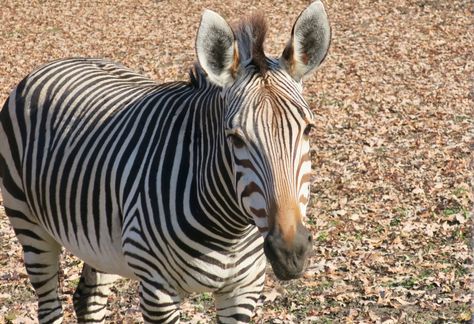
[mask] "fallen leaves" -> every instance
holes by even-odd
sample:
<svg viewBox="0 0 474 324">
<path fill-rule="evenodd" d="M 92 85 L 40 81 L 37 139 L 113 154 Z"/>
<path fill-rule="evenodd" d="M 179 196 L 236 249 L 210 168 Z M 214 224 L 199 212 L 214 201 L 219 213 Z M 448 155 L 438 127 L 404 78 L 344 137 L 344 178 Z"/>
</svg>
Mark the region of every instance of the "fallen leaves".
<svg viewBox="0 0 474 324">
<path fill-rule="evenodd" d="M 473 140 L 472 87 L 474 34 L 468 30 L 472 19 L 468 0 L 442 1 L 420 0 L 371 1 L 338 1 L 326 0 L 332 25 L 333 40 L 329 56 L 315 77 L 305 81 L 305 96 L 316 114 L 317 129 L 312 142 L 313 183 L 307 223 L 312 230 L 315 244 L 309 267 L 302 280 L 285 283 L 276 281 L 270 270 L 255 318 L 255 323 L 319 323 L 323 322 L 376 323 L 461 322 L 471 319 L 472 253 L 472 183 L 474 163 L 472 156 Z M 202 8 L 208 7 L 233 20 L 255 9 L 263 10 L 271 28 L 266 46 L 269 53 L 279 54 L 288 38 L 294 17 L 307 5 L 307 1 L 262 1 L 257 5 L 250 1 L 227 3 L 216 1 L 178 2 L 144 1 L 139 3 L 125 2 L 52 2 L 30 3 L 8 0 L 2 2 L 0 41 L 0 102 L 4 100 L 13 86 L 36 66 L 59 57 L 82 56 L 107 57 L 143 72 L 160 81 L 183 80 L 194 59 L 194 37 Z M 5 217 L 0 217 L 0 321 L 29 322 L 35 313 L 35 297 L 25 275 L 20 248 Z M 117 283 L 110 300 L 110 322 L 139 321 L 136 283 L 124 280 Z M 194 294 L 183 303 L 183 322 L 213 321 L 212 298 Z M 65 253 L 63 257 L 63 286 L 66 322 L 74 322 L 70 295 L 78 278 L 80 262 Z"/>
</svg>

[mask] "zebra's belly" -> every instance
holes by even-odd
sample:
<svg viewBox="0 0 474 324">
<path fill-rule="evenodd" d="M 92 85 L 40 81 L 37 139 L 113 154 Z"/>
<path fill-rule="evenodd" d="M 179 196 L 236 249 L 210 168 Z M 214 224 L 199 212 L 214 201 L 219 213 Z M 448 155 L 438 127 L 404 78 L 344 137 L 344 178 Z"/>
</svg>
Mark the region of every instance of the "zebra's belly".
<svg viewBox="0 0 474 324">
<path fill-rule="evenodd" d="M 121 232 L 117 229 L 108 235 L 107 230 L 103 229 L 99 240 L 90 235 L 86 235 L 83 230 L 79 230 L 73 235 L 67 235 L 49 232 L 55 239 L 71 253 L 83 261 L 96 269 L 107 273 L 114 274 L 129 278 L 137 279 L 133 272 L 129 267 L 123 254 L 121 240 Z"/>
<path fill-rule="evenodd" d="M 93 251 L 82 248 L 81 247 L 67 242 L 63 242 L 63 246 L 74 255 L 83 261 L 96 269 L 107 273 L 120 275 L 120 276 L 128 278 L 137 279 L 136 277 L 129 267 L 122 253 L 120 247 L 116 247 L 111 244 L 102 246 L 101 250 L 97 251 Z"/>
</svg>

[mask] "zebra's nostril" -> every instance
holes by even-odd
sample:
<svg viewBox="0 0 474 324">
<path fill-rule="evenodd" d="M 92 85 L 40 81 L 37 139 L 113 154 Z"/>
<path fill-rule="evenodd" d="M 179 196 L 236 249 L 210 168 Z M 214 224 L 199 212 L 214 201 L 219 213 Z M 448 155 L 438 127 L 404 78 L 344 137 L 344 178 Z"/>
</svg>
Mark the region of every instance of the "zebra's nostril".
<svg viewBox="0 0 474 324">
<path fill-rule="evenodd" d="M 298 258 L 295 254 L 292 259 L 292 267 L 293 265 L 294 269 L 298 269 L 299 261 L 298 262 Z"/>
<path fill-rule="evenodd" d="M 313 239 L 312 240 L 312 236 L 310 233 L 308 236 L 308 242 L 311 243 Z"/>
</svg>

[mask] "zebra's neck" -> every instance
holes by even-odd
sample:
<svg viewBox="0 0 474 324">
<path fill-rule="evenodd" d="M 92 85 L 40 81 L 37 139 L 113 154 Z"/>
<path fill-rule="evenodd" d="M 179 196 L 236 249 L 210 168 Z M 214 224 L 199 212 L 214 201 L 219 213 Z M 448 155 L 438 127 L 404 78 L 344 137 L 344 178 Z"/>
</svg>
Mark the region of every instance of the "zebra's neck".
<svg viewBox="0 0 474 324">
<path fill-rule="evenodd" d="M 198 127 L 195 133 L 194 151 L 197 152 L 195 174 L 196 181 L 195 183 L 197 204 L 200 208 L 202 220 L 230 237 L 242 235 L 244 232 L 248 232 L 250 217 L 242 212 L 237 201 L 233 181 L 233 174 L 231 156 L 226 141 L 224 127 L 225 104 L 217 88 L 210 86 L 206 99 L 202 103 L 196 118 Z"/>
</svg>

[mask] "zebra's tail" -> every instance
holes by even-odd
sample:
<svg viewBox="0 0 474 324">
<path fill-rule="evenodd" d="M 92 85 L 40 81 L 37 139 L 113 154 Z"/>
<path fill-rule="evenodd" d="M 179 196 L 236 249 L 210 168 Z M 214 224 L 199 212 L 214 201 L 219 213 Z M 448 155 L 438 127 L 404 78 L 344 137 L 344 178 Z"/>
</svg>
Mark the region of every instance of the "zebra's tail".
<svg viewBox="0 0 474 324">
<path fill-rule="evenodd" d="M 5 195 L 6 191 L 18 198 L 23 197 L 22 175 L 22 171 L 23 137 L 25 133 L 24 125 L 25 123 L 25 115 L 23 111 L 24 107 L 22 107 L 23 97 L 18 97 L 18 91 L 19 87 L 16 87 L 11 93 L 4 104 L 0 112 L 0 187 Z M 25 83 L 21 82 L 19 86 Z M 19 102 L 21 107 L 18 106 Z"/>
<path fill-rule="evenodd" d="M 8 108 L 8 104 L 10 97 L 8 97 L 4 104 L 2 109 L 0 110 L 0 185 L 3 178 L 3 175 L 5 171 L 6 165 L 5 159 L 2 152 L 3 150 L 2 148 L 4 144 L 2 142 L 6 140 L 6 135 L 4 129 L 4 125 L 3 127 L 5 116 L 4 118 L 5 113 L 4 113 Z M 0 188 L 1 190 L 1 185 Z"/>
</svg>

